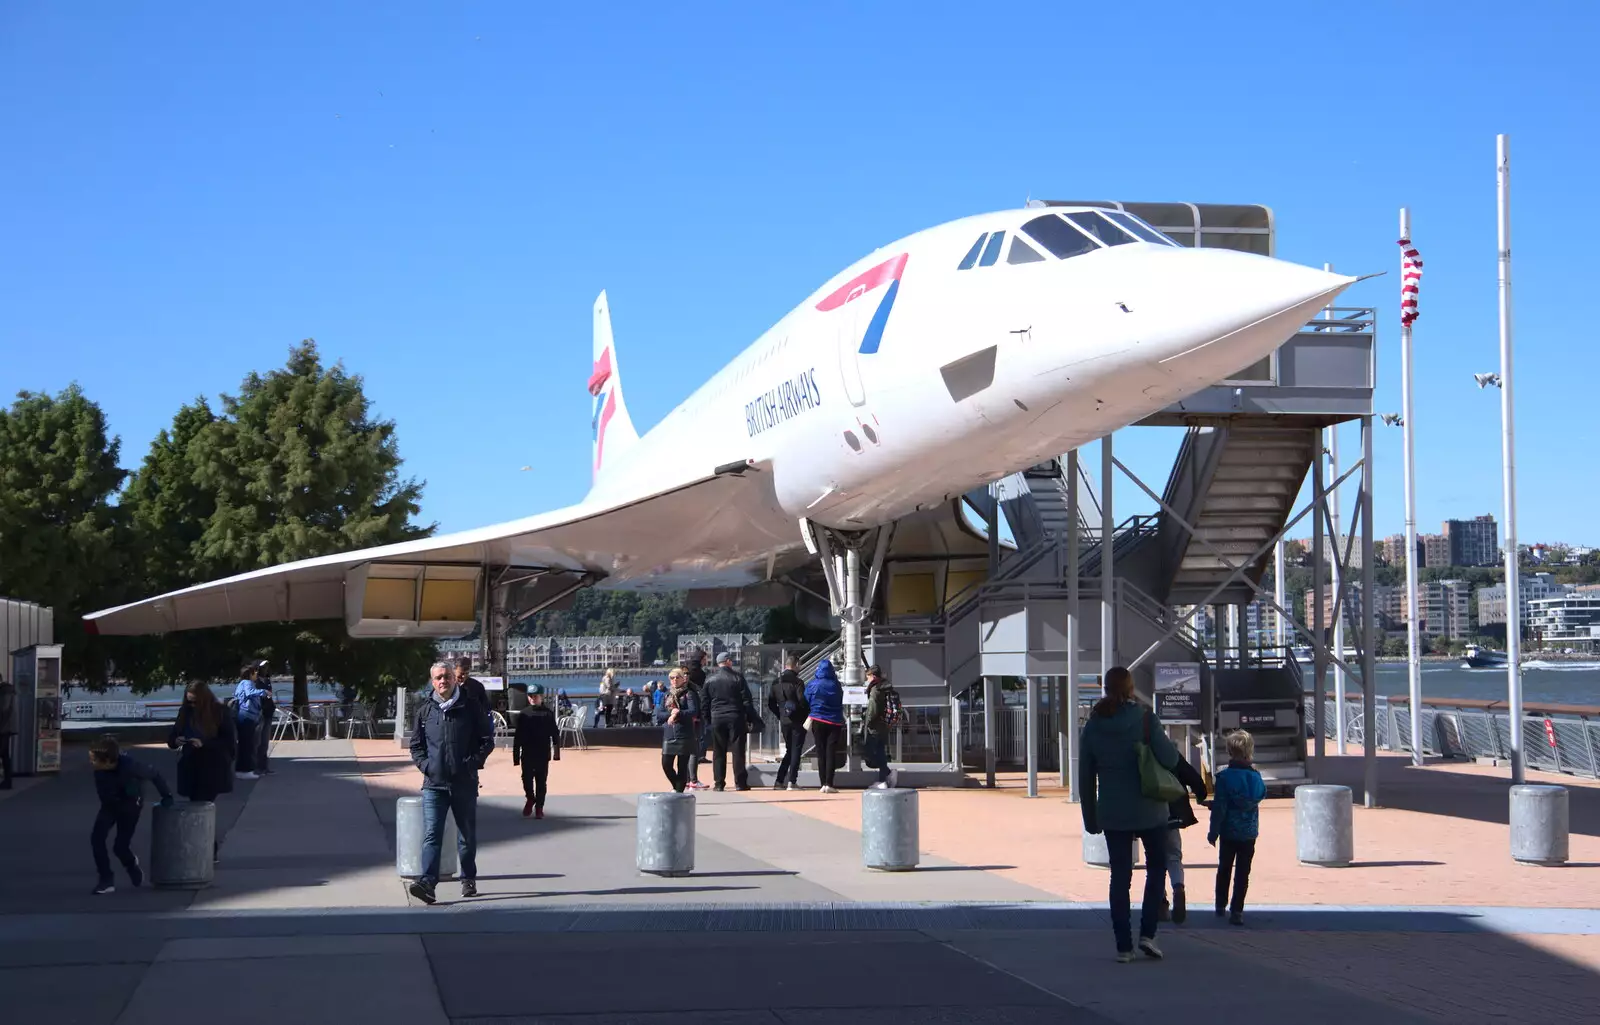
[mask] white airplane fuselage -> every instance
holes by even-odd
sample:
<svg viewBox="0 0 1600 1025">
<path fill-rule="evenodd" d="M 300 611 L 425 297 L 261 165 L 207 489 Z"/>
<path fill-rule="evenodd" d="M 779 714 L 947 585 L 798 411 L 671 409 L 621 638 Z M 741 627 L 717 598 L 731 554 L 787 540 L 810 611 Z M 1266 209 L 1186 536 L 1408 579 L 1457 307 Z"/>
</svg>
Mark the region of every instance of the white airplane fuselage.
<svg viewBox="0 0 1600 1025">
<path fill-rule="evenodd" d="M 702 539 L 685 556 L 702 576 L 710 564 L 747 564 L 758 549 L 799 546 L 798 518 L 847 531 L 878 526 L 1109 434 L 1232 375 L 1271 353 L 1354 279 L 1250 254 L 1131 239 L 1059 258 L 1023 226 L 1050 241 L 1061 229 L 1038 221 L 1083 211 L 1032 208 L 966 218 L 910 235 L 854 263 L 816 291 L 598 474 L 585 506 L 650 494 L 718 466 L 745 461 L 771 474 L 771 498 L 748 508 L 746 531 L 724 531 L 711 551 Z"/>
</svg>

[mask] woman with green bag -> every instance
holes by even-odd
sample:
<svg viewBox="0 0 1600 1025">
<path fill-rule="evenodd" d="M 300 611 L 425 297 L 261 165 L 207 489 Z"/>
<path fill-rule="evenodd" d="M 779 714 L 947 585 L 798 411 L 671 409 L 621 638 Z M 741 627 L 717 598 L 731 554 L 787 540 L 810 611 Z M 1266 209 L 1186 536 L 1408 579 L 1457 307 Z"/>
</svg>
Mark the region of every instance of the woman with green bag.
<svg viewBox="0 0 1600 1025">
<path fill-rule="evenodd" d="M 1120 665 L 1105 673 L 1105 696 L 1096 704 L 1084 728 L 1080 745 L 1079 790 L 1085 831 L 1090 834 L 1105 833 L 1110 866 L 1110 905 L 1119 963 L 1133 960 L 1130 893 L 1133 871 L 1133 844 L 1136 840 L 1143 845 L 1146 874 L 1138 947 L 1146 956 L 1158 960 L 1164 955 L 1154 941 L 1165 894 L 1168 801 L 1184 790 L 1171 772 L 1180 755 L 1153 714 L 1138 702 L 1131 673 Z"/>
</svg>

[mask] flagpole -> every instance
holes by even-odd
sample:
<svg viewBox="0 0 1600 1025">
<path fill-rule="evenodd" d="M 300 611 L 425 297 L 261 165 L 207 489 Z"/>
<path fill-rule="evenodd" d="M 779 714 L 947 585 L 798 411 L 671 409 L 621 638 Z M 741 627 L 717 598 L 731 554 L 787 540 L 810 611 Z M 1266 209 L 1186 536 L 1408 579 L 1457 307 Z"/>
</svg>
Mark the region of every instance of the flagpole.
<svg viewBox="0 0 1600 1025">
<path fill-rule="evenodd" d="M 1412 756 L 1413 765 L 1423 765 L 1423 746 L 1421 742 L 1421 664 L 1418 590 L 1419 586 L 1415 506 L 1415 478 L 1412 349 L 1412 321 L 1416 313 L 1414 304 L 1408 315 L 1406 305 L 1407 287 L 1416 285 L 1407 276 L 1410 271 L 1410 217 L 1408 208 L 1401 208 L 1399 215 L 1402 256 L 1402 407 L 1405 525 L 1405 544 L 1409 701 Z M 1415 291 L 1410 294 L 1414 303 Z"/>
<path fill-rule="evenodd" d="M 1519 562 L 1516 515 L 1516 485 L 1512 379 L 1513 361 L 1511 258 L 1509 186 L 1509 136 L 1499 133 L 1497 140 L 1498 288 L 1501 402 L 1502 406 L 1505 531 L 1505 563 L 1507 615 L 1507 655 L 1510 752 L 1513 784 L 1523 784 L 1525 775 L 1524 753 L 1522 738 L 1523 702 L 1520 662 L 1521 630 Z"/>
</svg>

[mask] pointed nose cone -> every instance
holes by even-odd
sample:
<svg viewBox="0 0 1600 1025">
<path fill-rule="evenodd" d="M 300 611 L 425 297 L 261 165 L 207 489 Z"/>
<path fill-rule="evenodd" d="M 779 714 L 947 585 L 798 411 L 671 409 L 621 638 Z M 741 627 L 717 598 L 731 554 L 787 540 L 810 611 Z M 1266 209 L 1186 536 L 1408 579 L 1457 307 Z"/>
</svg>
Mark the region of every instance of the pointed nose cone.
<svg viewBox="0 0 1600 1025">
<path fill-rule="evenodd" d="M 1214 384 L 1270 355 L 1358 279 L 1251 254 L 1204 249 L 1168 251 L 1150 277 L 1151 295 L 1157 297 L 1153 329 L 1142 340 L 1154 346 L 1161 368 L 1198 388 Z"/>
</svg>

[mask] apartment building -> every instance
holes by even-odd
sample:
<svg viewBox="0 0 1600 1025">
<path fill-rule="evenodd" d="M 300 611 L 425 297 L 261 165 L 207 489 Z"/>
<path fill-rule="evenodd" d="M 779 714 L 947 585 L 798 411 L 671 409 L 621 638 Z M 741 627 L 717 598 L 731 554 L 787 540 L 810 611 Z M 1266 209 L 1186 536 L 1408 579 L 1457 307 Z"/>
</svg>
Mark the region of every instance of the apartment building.
<svg viewBox="0 0 1600 1025">
<path fill-rule="evenodd" d="M 1449 565 L 1471 567 L 1496 565 L 1499 561 L 1498 529 L 1495 518 L 1491 515 L 1482 515 L 1469 520 L 1446 520 L 1443 524 L 1443 536 L 1447 544 Z"/>
<path fill-rule="evenodd" d="M 572 636 L 568 637 L 546 637 L 512 638 L 507 643 L 506 670 L 508 675 L 549 670 L 602 670 L 608 668 L 633 668 L 641 665 L 642 636 Z M 449 658 L 465 656 L 471 659 L 474 671 L 485 671 L 479 640 L 441 640 L 437 646 L 441 656 Z"/>
</svg>

